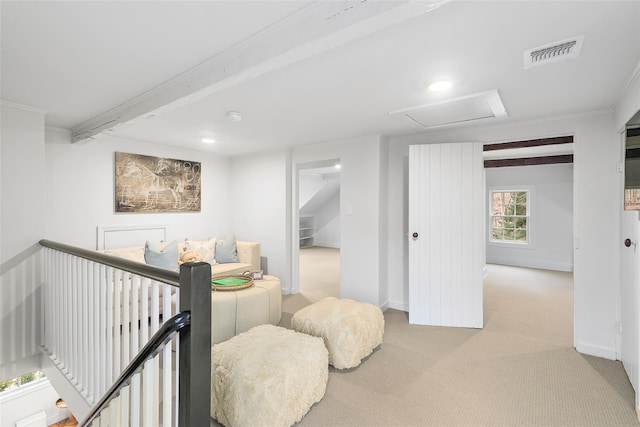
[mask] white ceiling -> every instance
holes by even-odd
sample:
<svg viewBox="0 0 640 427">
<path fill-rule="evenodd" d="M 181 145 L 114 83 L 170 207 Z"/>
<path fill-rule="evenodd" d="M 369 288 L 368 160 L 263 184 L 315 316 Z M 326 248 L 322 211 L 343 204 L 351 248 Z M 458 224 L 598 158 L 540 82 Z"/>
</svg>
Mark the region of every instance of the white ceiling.
<svg viewBox="0 0 640 427">
<path fill-rule="evenodd" d="M 112 123 L 99 129 L 115 136 L 232 156 L 370 134 L 401 135 L 425 132 L 424 128 L 403 115 L 390 112 L 489 91 L 498 91 L 508 117 L 485 119 L 484 124 L 535 119 L 614 108 L 640 62 L 640 1 L 472 1 L 424 2 L 343 0 L 330 2 L 274 1 L 209 1 L 13 2 L 1 1 L 1 99 L 47 110 L 46 123 L 53 127 L 87 129 L 96 121 Z M 581 54 L 578 58 L 524 70 L 523 51 L 584 34 Z M 439 76 L 452 78 L 455 86 L 444 94 L 427 93 L 424 85 Z M 229 122 L 224 115 L 229 110 L 242 112 L 241 122 Z M 199 141 L 205 135 L 218 141 L 210 146 Z"/>
<path fill-rule="evenodd" d="M 274 1 L 260 2 L 260 13 L 254 13 L 256 4 L 252 2 L 232 1 L 2 1 L 0 5 L 2 60 L 2 99 L 48 110 L 47 124 L 58 127 L 70 128 L 153 88 L 158 85 L 247 38 L 305 5 L 301 2 Z"/>
</svg>

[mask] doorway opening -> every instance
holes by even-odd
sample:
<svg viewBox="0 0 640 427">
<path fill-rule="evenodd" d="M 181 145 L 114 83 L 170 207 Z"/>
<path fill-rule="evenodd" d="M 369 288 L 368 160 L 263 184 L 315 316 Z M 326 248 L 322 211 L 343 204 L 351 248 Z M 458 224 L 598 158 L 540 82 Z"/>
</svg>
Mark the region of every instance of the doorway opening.
<svg viewBox="0 0 640 427">
<path fill-rule="evenodd" d="M 540 305 L 545 308 L 543 315 L 555 319 L 564 345 L 573 346 L 573 330 L 574 294 L 573 290 L 574 224 L 573 201 L 574 197 L 573 136 L 558 137 L 484 145 L 486 200 L 486 258 L 487 266 L 484 290 L 486 310 L 489 318 L 493 308 L 499 301 L 491 299 L 497 289 L 509 289 L 525 299 L 547 301 Z M 535 316 L 528 316 L 531 320 L 531 325 L 522 325 L 523 328 L 535 327 Z M 500 283 L 496 284 L 494 279 L 502 277 Z"/>
<path fill-rule="evenodd" d="M 298 244 L 294 251 L 298 250 L 298 262 L 299 292 L 311 301 L 317 301 L 327 296 L 340 297 L 340 163 L 339 158 L 325 161 L 300 165 L 298 169 L 297 183 L 298 195 Z"/>
</svg>

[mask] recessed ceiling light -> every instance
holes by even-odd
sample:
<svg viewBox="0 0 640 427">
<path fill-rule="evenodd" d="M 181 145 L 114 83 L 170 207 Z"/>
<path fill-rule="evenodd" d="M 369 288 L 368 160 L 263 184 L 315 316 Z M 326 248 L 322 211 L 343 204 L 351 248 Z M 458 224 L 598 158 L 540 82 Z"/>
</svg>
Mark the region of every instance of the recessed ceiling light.
<svg viewBox="0 0 640 427">
<path fill-rule="evenodd" d="M 211 138 L 202 138 L 201 142 L 202 141 L 204 143 L 211 144 L 215 143 L 215 139 Z"/>
<path fill-rule="evenodd" d="M 341 169 L 341 165 L 339 164 L 335 164 L 334 167 L 336 169 Z"/>
<path fill-rule="evenodd" d="M 428 86 L 428 90 L 431 91 L 443 91 L 448 89 L 452 87 L 453 83 L 449 80 L 437 80 L 432 83 Z"/>
<path fill-rule="evenodd" d="M 238 112 L 234 111 L 230 111 L 226 113 L 226 115 L 227 119 L 231 121 L 238 122 L 242 120 L 242 114 Z"/>
</svg>

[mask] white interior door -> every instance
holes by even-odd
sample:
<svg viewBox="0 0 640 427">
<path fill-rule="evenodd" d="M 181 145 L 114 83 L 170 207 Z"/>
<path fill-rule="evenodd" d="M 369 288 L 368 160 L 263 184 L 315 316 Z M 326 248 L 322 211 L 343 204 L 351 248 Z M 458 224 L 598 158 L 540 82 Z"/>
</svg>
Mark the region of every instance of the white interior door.
<svg viewBox="0 0 640 427">
<path fill-rule="evenodd" d="M 621 359 L 630 381 L 636 393 L 636 408 L 640 407 L 640 372 L 639 368 L 640 356 L 640 317 L 639 313 L 640 307 L 640 246 L 640 213 L 636 211 L 624 211 L 622 215 L 622 240 L 628 240 L 622 250 L 621 261 L 622 265 L 621 276 L 622 283 L 621 290 L 621 321 L 622 325 L 621 338 Z"/>
<path fill-rule="evenodd" d="M 483 328 L 483 299 L 482 276 L 485 263 L 485 193 L 484 172 L 481 143 L 418 144 L 410 147 L 409 168 L 409 322 L 415 324 Z"/>
<path fill-rule="evenodd" d="M 640 212 L 636 210 L 623 210 L 621 217 L 621 237 L 623 242 L 621 257 L 621 290 L 620 294 L 621 306 L 620 356 L 624 368 L 635 391 L 635 406 L 640 418 L 640 246 Z M 637 154 L 640 143 L 640 136 L 630 135 L 628 131 L 623 134 L 622 143 L 623 161 L 625 166 L 623 183 L 625 208 L 637 209 L 636 196 L 637 190 L 640 186 L 640 159 Z"/>
</svg>

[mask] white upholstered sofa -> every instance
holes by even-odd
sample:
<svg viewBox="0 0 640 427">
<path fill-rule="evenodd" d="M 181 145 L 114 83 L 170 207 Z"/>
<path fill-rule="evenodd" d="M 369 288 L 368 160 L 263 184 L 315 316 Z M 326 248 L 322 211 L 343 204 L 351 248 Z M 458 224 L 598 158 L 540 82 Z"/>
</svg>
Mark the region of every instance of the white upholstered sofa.
<svg viewBox="0 0 640 427">
<path fill-rule="evenodd" d="M 252 287 L 236 291 L 212 291 L 212 344 L 224 341 L 255 326 L 262 324 L 271 324 L 276 325 L 280 322 L 282 294 L 280 282 L 277 277 L 264 275 L 263 280 L 255 280 Z M 239 274 L 249 271 L 255 271 L 260 270 L 260 243 L 237 240 L 236 245 L 238 262 L 216 263 L 212 265 L 212 277 Z M 103 253 L 120 257 L 145 264 L 145 246 L 140 246 L 103 250 Z M 181 255 L 185 253 L 185 242 L 177 244 Z M 175 295 L 172 304 L 175 310 Z"/>
<path fill-rule="evenodd" d="M 257 242 L 250 242 L 237 240 L 236 243 L 238 262 L 226 263 L 217 263 L 212 265 L 212 276 L 241 274 L 247 271 L 253 271 L 260 270 L 260 244 Z M 132 247 L 111 249 L 100 251 L 106 254 L 112 255 L 145 264 L 145 245 Z M 178 249 L 180 254 L 184 253 L 186 242 L 178 242 Z"/>
</svg>

